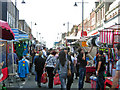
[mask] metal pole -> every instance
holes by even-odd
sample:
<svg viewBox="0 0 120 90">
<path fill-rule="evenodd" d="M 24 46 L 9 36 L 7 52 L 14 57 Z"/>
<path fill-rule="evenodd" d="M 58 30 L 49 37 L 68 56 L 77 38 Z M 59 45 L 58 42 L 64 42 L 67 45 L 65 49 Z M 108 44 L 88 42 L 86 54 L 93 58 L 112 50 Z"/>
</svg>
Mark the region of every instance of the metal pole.
<svg viewBox="0 0 120 90">
<path fill-rule="evenodd" d="M 83 32 L 84 30 L 83 31 L 84 27 L 83 23 L 84 17 L 84 1 L 82 0 L 82 38 L 83 36 Z"/>
<path fill-rule="evenodd" d="M 69 23 L 68 21 L 68 25 L 67 34 L 68 32 L 67 36 L 69 36 Z"/>
<path fill-rule="evenodd" d="M 16 10 L 17 4 L 17 0 L 15 0 L 15 29 L 16 27 Z"/>
<path fill-rule="evenodd" d="M 31 22 L 31 33 L 32 31 L 32 20 Z"/>
</svg>

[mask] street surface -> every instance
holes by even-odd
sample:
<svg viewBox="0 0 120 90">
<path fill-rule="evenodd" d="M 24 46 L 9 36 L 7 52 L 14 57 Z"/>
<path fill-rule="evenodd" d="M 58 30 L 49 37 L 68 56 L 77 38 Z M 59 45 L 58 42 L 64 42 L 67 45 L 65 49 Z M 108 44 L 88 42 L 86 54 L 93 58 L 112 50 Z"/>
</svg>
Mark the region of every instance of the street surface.
<svg viewBox="0 0 120 90">
<path fill-rule="evenodd" d="M 15 78 L 14 81 L 14 82 L 9 84 L 7 80 L 5 83 L 7 88 L 15 88 L 26 89 L 24 88 L 28 89 L 27 88 L 31 89 L 36 88 L 34 89 L 39 89 L 37 85 L 37 82 L 35 80 L 35 76 L 33 75 L 29 75 L 26 79 L 25 81 L 18 80 L 17 83 Z M 78 80 L 79 79 L 75 80 L 74 81 L 71 88 L 74 89 L 78 89 Z M 48 89 L 48 83 L 44 84 L 41 84 L 42 88 L 41 86 L 41 89 Z M 84 86 L 85 89 L 90 88 L 91 88 L 91 87 L 90 83 L 85 83 Z M 53 87 L 53 89 L 57 89 L 55 88 L 60 89 L 61 86 L 59 85 L 57 85 Z"/>
</svg>

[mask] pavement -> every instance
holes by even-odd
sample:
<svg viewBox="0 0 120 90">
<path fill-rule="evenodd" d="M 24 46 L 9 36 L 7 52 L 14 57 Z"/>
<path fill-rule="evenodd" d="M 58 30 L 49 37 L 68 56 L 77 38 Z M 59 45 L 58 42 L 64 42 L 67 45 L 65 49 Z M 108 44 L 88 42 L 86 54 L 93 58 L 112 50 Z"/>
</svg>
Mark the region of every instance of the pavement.
<svg viewBox="0 0 120 90">
<path fill-rule="evenodd" d="M 35 75 L 31 75 L 31 74 L 24 80 L 26 81 L 21 81 L 19 78 L 18 80 L 14 79 L 13 83 L 8 83 L 8 80 L 5 81 L 6 87 L 9 88 L 13 88 L 11 89 L 16 88 L 17 90 L 20 89 L 28 89 L 26 88 L 34 90 L 32 89 L 34 88 L 35 89 L 39 89 L 37 85 L 37 82 L 35 80 Z M 78 89 L 78 79 L 76 80 L 75 78 L 74 81 L 71 87 L 71 89 Z M 42 88 L 41 86 L 41 89 L 47 89 L 48 90 L 48 83 L 44 84 L 41 84 Z M 91 88 L 91 84 L 90 83 L 86 83 L 85 81 L 84 86 L 84 88 L 88 89 L 86 88 Z M 53 89 L 59 89 L 62 87 L 60 85 L 57 85 L 53 86 Z M 9 90 L 9 89 L 8 88 L 8 90 Z"/>
</svg>

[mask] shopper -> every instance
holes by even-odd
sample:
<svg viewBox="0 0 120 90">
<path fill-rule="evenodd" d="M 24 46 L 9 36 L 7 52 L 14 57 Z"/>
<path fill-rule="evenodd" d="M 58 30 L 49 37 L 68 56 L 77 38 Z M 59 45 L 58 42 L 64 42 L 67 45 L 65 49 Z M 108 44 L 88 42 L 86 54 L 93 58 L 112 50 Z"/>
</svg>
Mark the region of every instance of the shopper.
<svg viewBox="0 0 120 90">
<path fill-rule="evenodd" d="M 73 63 L 72 65 L 71 55 L 68 54 L 70 50 L 69 48 L 64 48 L 64 51 L 66 55 L 66 59 L 70 61 L 70 67 L 71 73 L 73 73 Z M 71 86 L 73 82 L 73 78 L 72 74 L 71 75 L 67 77 L 67 90 L 70 90 Z"/>
<path fill-rule="evenodd" d="M 96 71 L 97 78 L 96 85 L 96 90 L 100 90 L 100 88 L 103 90 L 104 90 L 104 82 L 105 78 L 104 78 L 105 64 L 106 60 L 104 54 L 103 56 L 103 51 L 101 50 L 99 50 L 99 55 L 97 60 Z"/>
<path fill-rule="evenodd" d="M 113 78 L 113 85 L 112 85 L 112 88 L 114 88 L 115 89 L 117 86 L 119 84 L 119 88 L 120 88 L 120 82 L 119 79 L 120 79 L 120 43 L 117 45 L 117 50 L 118 50 L 118 60 L 116 64 L 116 72 L 114 78 Z M 119 83 L 118 83 L 119 82 Z"/>
<path fill-rule="evenodd" d="M 43 51 L 42 49 L 44 59 L 48 58 L 47 57 L 46 47 L 43 47 Z"/>
<path fill-rule="evenodd" d="M 73 69 L 72 72 L 72 77 L 74 81 L 74 73 L 76 73 L 76 61 L 74 55 L 74 53 L 71 53 L 71 57 L 72 63 L 71 61 Z"/>
<path fill-rule="evenodd" d="M 67 90 L 66 89 L 66 85 L 67 73 L 68 63 L 71 63 L 66 59 L 66 55 L 64 51 L 61 51 L 59 54 L 59 60 L 57 66 L 56 64 L 55 72 L 59 67 L 59 75 L 61 83 L 61 89 Z"/>
<path fill-rule="evenodd" d="M 78 54 L 79 53 L 77 58 L 80 63 L 79 72 L 79 86 L 78 84 L 80 90 L 81 88 L 82 90 L 84 83 L 84 82 L 86 71 L 86 67 L 87 63 L 86 59 L 86 55 L 91 52 L 92 48 L 94 47 L 92 46 L 90 50 L 87 52 L 83 52 L 85 51 L 81 48 L 78 50 Z"/>
<path fill-rule="evenodd" d="M 32 75 L 35 75 L 36 74 L 35 69 L 35 64 L 34 66 L 35 59 L 39 57 L 39 53 L 38 51 L 35 55 L 32 63 L 33 63 L 31 71 Z"/>
<path fill-rule="evenodd" d="M 49 88 L 53 88 L 53 78 L 54 76 L 53 71 L 56 65 L 56 61 L 55 58 L 56 52 L 54 51 L 52 51 L 50 55 L 48 57 L 46 61 L 45 65 L 49 79 L 49 82 L 48 86 Z"/>
<path fill-rule="evenodd" d="M 42 58 L 42 51 L 39 52 L 39 57 L 36 57 L 35 60 L 34 65 L 35 63 L 35 69 L 37 76 L 37 84 L 40 89 L 41 85 L 41 76 L 42 76 L 45 63 L 45 59 Z"/>
<path fill-rule="evenodd" d="M 31 57 L 32 55 L 32 63 L 33 65 L 33 60 L 36 53 L 36 50 L 34 48 L 32 51 Z"/>
</svg>

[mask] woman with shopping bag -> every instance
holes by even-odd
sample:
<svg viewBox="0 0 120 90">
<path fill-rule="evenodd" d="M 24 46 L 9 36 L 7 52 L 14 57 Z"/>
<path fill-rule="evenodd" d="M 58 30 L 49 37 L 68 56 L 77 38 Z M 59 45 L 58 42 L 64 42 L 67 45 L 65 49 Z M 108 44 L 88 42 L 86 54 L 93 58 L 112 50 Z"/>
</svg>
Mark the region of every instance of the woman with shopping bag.
<svg viewBox="0 0 120 90">
<path fill-rule="evenodd" d="M 57 71 L 58 67 L 59 69 L 59 75 L 61 83 L 61 89 L 65 89 L 64 90 L 66 89 L 66 82 L 67 76 L 71 74 L 70 69 L 69 63 L 70 64 L 69 60 L 66 59 L 66 55 L 64 51 L 61 51 L 59 54 L 59 60 L 58 64 L 57 64 L 55 69 L 54 72 Z"/>
<path fill-rule="evenodd" d="M 45 65 L 46 69 L 49 79 L 48 86 L 49 88 L 53 88 L 53 79 L 54 75 L 53 72 L 56 65 L 56 58 L 55 57 L 56 53 L 53 49 L 53 51 L 51 51 L 51 53 L 46 60 Z"/>
<path fill-rule="evenodd" d="M 54 78 L 54 85 L 61 85 L 61 80 L 60 82 L 59 74 L 57 73 Z"/>
<path fill-rule="evenodd" d="M 42 51 L 39 52 L 39 57 L 36 58 L 34 63 L 35 65 L 35 69 L 37 76 L 36 74 L 37 78 L 37 84 L 40 89 L 41 85 L 41 78 L 42 76 L 45 63 L 45 59 L 42 58 Z"/>
</svg>

